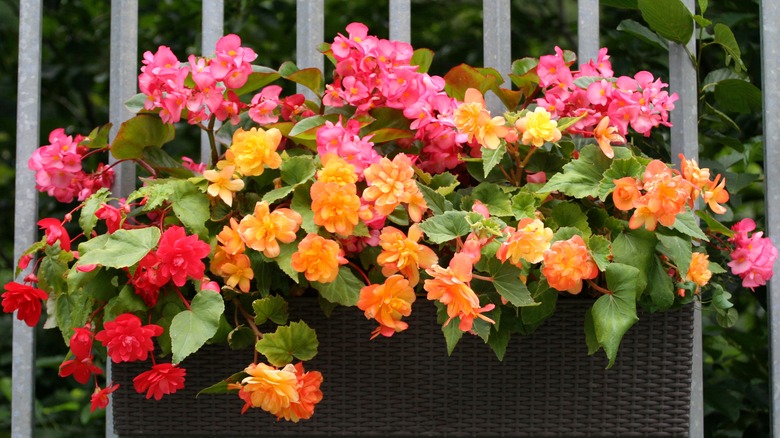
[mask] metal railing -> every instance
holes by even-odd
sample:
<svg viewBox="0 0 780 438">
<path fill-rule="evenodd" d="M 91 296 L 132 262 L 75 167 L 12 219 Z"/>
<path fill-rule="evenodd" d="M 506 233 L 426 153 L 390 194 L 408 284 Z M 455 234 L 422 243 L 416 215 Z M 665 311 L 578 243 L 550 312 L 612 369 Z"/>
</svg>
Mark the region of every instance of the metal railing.
<svg viewBox="0 0 780 438">
<path fill-rule="evenodd" d="M 20 2 L 18 104 L 17 109 L 15 218 L 14 259 L 37 239 L 36 219 L 38 206 L 33 173 L 26 169 L 27 159 L 40 144 L 40 104 L 42 0 L 24 0 Z M 132 116 L 124 106 L 124 101 L 137 93 L 138 0 L 111 0 L 110 120 L 114 127 L 113 135 L 120 123 Z M 669 49 L 670 89 L 681 96 L 676 109 L 672 114 L 673 127 L 671 134 L 673 157 L 682 152 L 690 159 L 698 155 L 696 84 L 695 72 L 684 47 L 673 43 Z M 14 318 L 13 331 L 13 367 L 12 436 L 16 438 L 32 437 L 34 420 L 34 361 L 35 341 L 32 329 Z M 483 31 L 484 65 L 508 73 L 511 64 L 510 0 L 483 0 Z M 316 49 L 324 39 L 324 0 L 296 0 L 297 12 L 297 63 L 299 67 L 323 67 L 324 58 Z M 780 175 L 780 120 L 777 116 L 780 105 L 780 82 L 765 79 L 763 85 L 763 102 L 766 188 L 777 186 Z M 780 4 L 763 0 L 761 7 L 762 78 L 776 78 L 780 70 Z M 595 58 L 599 48 L 599 0 L 578 0 L 578 58 L 584 60 Z M 703 436 L 702 356 L 701 349 L 701 314 L 696 311 L 694 364 L 692 384 L 690 436 Z M 780 381 L 780 318 L 770 318 L 772 401 L 772 431 L 780 431 Z M 202 45 L 204 53 L 212 49 L 223 32 L 224 0 L 203 0 Z M 389 30 L 391 39 L 411 41 L 411 0 L 389 0 Z M 780 241 L 780 190 L 765 190 L 767 234 Z M 115 191 L 128 194 L 134 185 L 134 169 L 129 165 L 117 168 Z M 769 315 L 780 315 L 780 300 L 773 299 L 780 291 L 780 282 L 772 281 L 769 288 Z M 487 102 L 494 111 L 500 109 L 500 101 L 491 94 Z M 110 404 L 107 413 L 107 436 L 113 436 Z M 690 10 L 694 10 L 694 0 L 682 0 Z M 201 147 L 203 156 L 208 156 L 207 140 Z M 687 45 L 693 53 L 693 40 Z"/>
</svg>

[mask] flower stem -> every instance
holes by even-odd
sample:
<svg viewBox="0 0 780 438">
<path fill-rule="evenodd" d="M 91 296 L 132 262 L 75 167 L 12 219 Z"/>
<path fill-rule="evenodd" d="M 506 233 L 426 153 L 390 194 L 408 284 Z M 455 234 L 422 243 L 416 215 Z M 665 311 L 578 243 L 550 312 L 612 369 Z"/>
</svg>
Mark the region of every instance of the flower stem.
<svg viewBox="0 0 780 438">
<path fill-rule="evenodd" d="M 489 282 L 493 282 L 495 280 L 491 277 L 489 277 L 476 274 L 472 274 L 472 278 L 481 280 Z"/>
<path fill-rule="evenodd" d="M 352 267 L 359 272 L 367 286 L 369 286 L 372 284 L 371 282 L 365 273 L 361 268 L 361 267 L 355 264 L 354 262 L 348 261 L 348 265 Z"/>
<path fill-rule="evenodd" d="M 262 333 L 254 322 L 254 317 L 246 311 L 243 307 L 241 303 L 237 298 L 233 298 L 232 302 L 245 319 L 247 323 L 253 331 L 255 335 L 258 340 L 264 337 Z"/>
<path fill-rule="evenodd" d="M 174 287 L 174 289 L 181 300 L 187 309 L 191 311 L 192 310 L 189 302 L 182 294 L 178 287 Z"/>
<path fill-rule="evenodd" d="M 605 294 L 613 295 L 613 292 L 600 286 L 591 280 L 587 278 L 587 283 L 594 289 Z"/>
<path fill-rule="evenodd" d="M 212 115 L 206 132 L 207 132 L 211 150 L 211 155 L 212 165 L 216 165 L 219 158 L 219 154 L 216 145 L 216 141 L 214 131 L 214 129 L 216 118 L 214 115 Z"/>
</svg>

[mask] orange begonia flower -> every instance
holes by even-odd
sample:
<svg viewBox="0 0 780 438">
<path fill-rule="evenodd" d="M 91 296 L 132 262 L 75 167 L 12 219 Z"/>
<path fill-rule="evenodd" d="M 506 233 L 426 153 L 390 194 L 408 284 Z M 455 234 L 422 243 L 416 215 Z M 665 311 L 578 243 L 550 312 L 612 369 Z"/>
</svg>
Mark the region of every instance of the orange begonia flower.
<svg viewBox="0 0 780 438">
<path fill-rule="evenodd" d="M 408 279 L 411 286 L 416 286 L 419 281 L 419 270 L 431 268 L 439 259 L 432 249 L 418 243 L 422 236 L 422 232 L 417 224 L 412 224 L 409 229 L 408 237 L 402 231 L 390 226 L 384 227 L 380 235 L 380 244 L 383 250 L 377 257 L 377 262 L 382 268 L 383 275 L 388 276 L 400 272 Z"/>
<path fill-rule="evenodd" d="M 641 183 L 634 178 L 630 177 L 625 177 L 618 179 L 614 179 L 615 188 L 611 195 L 616 208 L 622 211 L 628 211 L 635 207 L 635 202 L 641 195 L 639 189 Z"/>
<path fill-rule="evenodd" d="M 254 277 L 254 273 L 251 267 L 251 262 L 249 258 L 246 254 L 237 254 L 228 257 L 226 261 L 221 266 L 221 276 L 225 277 L 225 281 L 227 285 L 234 288 L 238 286 L 242 292 L 249 292 L 250 282 Z"/>
<path fill-rule="evenodd" d="M 336 182 L 325 182 L 317 181 L 311 187 L 310 191 L 312 202 L 311 207 L 314 214 L 314 223 L 324 227 L 328 231 L 344 237 L 351 235 L 354 228 L 359 223 L 359 211 L 361 207 L 360 199 L 357 195 L 357 187 L 352 183 L 341 185 Z"/>
<path fill-rule="evenodd" d="M 298 381 L 295 367 L 291 364 L 286 365 L 282 370 L 265 364 L 251 364 L 244 370 L 249 376 L 243 379 L 240 385 L 233 384 L 231 388 L 240 387 L 239 395 L 246 403 L 242 410 L 242 414 L 250 407 L 258 407 L 276 416 L 281 416 L 284 410 L 289 408 L 290 404 L 299 402 Z"/>
<path fill-rule="evenodd" d="M 231 217 L 229 221 L 229 226 L 224 226 L 222 231 L 217 236 L 217 240 L 225 252 L 232 255 L 233 255 L 245 252 L 245 245 L 238 230 L 239 226 L 237 221 Z"/>
<path fill-rule="evenodd" d="M 211 197 L 219 197 L 227 206 L 232 206 L 233 197 L 235 192 L 242 190 L 244 187 L 244 182 L 239 178 L 234 179 L 235 173 L 235 166 L 231 165 L 227 165 L 219 171 L 211 169 L 203 172 L 203 177 L 212 183 L 208 185 L 207 192 Z"/>
<path fill-rule="evenodd" d="M 282 137 L 281 132 L 275 128 L 270 129 L 266 131 L 261 128 L 256 128 L 252 127 L 248 132 L 240 128 L 233 134 L 233 143 L 229 149 L 230 154 L 227 163 L 232 162 L 243 176 L 257 176 L 263 174 L 265 167 L 276 169 L 280 167 L 281 163 L 281 157 L 276 151 L 281 141 Z"/>
<path fill-rule="evenodd" d="M 339 265 L 348 263 L 343 256 L 343 251 L 337 242 L 326 239 L 314 233 L 309 233 L 298 245 L 298 251 L 292 254 L 291 265 L 295 271 L 303 273 L 308 281 L 316 281 L 322 283 L 328 283 L 333 281 L 337 278 L 339 270 Z"/>
<path fill-rule="evenodd" d="M 363 310 L 367 319 L 373 318 L 379 323 L 379 327 L 372 332 L 371 340 L 380 334 L 386 337 L 390 337 L 395 333 L 405 330 L 409 324 L 400 320 L 404 316 L 409 316 L 412 310 L 411 306 L 416 298 L 414 291 L 408 280 L 399 275 L 392 275 L 382 284 L 374 284 L 363 287 L 360 292 L 360 297 L 357 305 L 359 309 Z"/>
<path fill-rule="evenodd" d="M 321 159 L 323 167 L 317 174 L 317 181 L 324 183 L 336 183 L 340 186 L 351 184 L 355 184 L 358 180 L 358 176 L 355 171 L 355 167 L 339 156 L 333 153 L 326 153 Z"/>
<path fill-rule="evenodd" d="M 297 385 L 299 398 L 297 402 L 291 402 L 288 408 L 282 409 L 278 417 L 283 418 L 289 421 L 297 422 L 302 419 L 309 419 L 313 415 L 315 407 L 322 399 L 323 395 L 320 388 L 323 378 L 322 374 L 318 371 L 314 371 L 304 372 L 303 363 L 300 362 L 295 365 L 296 375 L 298 381 Z"/>
<path fill-rule="evenodd" d="M 496 307 L 491 303 L 481 308 L 478 297 L 469 284 L 472 277 L 472 266 L 471 259 L 467 254 L 457 253 L 452 259 L 447 270 L 437 264 L 425 271 L 434 278 L 424 281 L 424 289 L 428 292 L 427 299 L 432 300 L 437 300 L 446 306 L 449 318 L 445 324 L 446 326 L 454 317 L 460 317 L 459 329 L 463 331 L 471 330 L 474 318 L 477 317 L 491 323 L 496 323 L 491 319 L 481 314 Z"/>
<path fill-rule="evenodd" d="M 541 271 L 551 287 L 559 291 L 566 291 L 573 294 L 578 294 L 582 288 L 582 280 L 593 279 L 598 275 L 598 268 L 581 236 L 576 235 L 567 240 L 554 242 L 544 254 L 544 264 Z"/>
<path fill-rule="evenodd" d="M 499 248 L 496 254 L 497 258 L 503 262 L 509 259 L 511 263 L 519 267 L 523 266 L 522 265 L 521 259 L 531 263 L 540 263 L 543 259 L 543 252 L 549 249 L 553 234 L 550 228 L 545 227 L 540 219 L 523 218 L 517 225 L 517 230 L 511 227 L 506 230 L 509 234 L 508 239 Z"/>
<path fill-rule="evenodd" d="M 614 126 L 609 126 L 609 117 L 605 116 L 600 121 L 594 130 L 593 134 L 602 152 L 609 158 L 614 158 L 614 152 L 610 143 L 618 143 L 622 144 L 626 141 L 624 137 L 617 133 L 618 129 Z"/>
<path fill-rule="evenodd" d="M 407 155 L 402 153 L 395 156 L 392 161 L 384 157 L 377 163 L 371 164 L 364 172 L 365 179 L 369 186 L 363 191 L 363 199 L 369 202 L 373 202 L 375 210 L 382 216 L 389 216 L 397 206 L 402 203 L 411 204 L 409 211 L 410 218 L 415 222 L 419 222 L 422 218 L 422 214 L 427 208 L 427 204 L 419 191 L 414 178 L 414 171 L 411 160 Z"/>
<path fill-rule="evenodd" d="M 296 238 L 296 234 L 302 223 L 302 216 L 293 210 L 286 208 L 279 208 L 270 213 L 268 203 L 264 201 L 256 202 L 253 214 L 245 216 L 239 224 L 239 232 L 246 245 L 254 250 L 262 252 L 266 257 L 273 258 L 278 256 L 280 252 L 279 242 L 286 243 L 293 242 Z"/>
<path fill-rule="evenodd" d="M 538 147 L 543 146 L 545 142 L 556 142 L 561 139 L 562 135 L 557 126 L 557 121 L 551 119 L 551 115 L 547 110 L 542 107 L 537 107 L 534 112 L 530 112 L 515 122 L 515 126 L 518 131 L 522 133 L 521 140 L 523 144 Z"/>
<path fill-rule="evenodd" d="M 685 276 L 685 280 L 694 282 L 697 286 L 695 293 L 698 293 L 700 287 L 705 286 L 709 281 L 711 279 L 712 273 L 709 269 L 709 256 L 706 254 L 698 252 L 693 252 L 691 262 L 688 271 Z"/>
</svg>

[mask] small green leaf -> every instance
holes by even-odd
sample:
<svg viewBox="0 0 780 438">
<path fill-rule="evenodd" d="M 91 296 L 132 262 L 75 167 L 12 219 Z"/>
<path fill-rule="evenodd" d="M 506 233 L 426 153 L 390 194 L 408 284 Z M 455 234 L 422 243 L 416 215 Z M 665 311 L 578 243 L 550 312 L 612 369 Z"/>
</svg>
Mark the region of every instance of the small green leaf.
<svg viewBox="0 0 780 438">
<path fill-rule="evenodd" d="M 625 177 L 640 178 L 644 171 L 644 167 L 636 158 L 632 157 L 627 159 L 614 159 L 609 169 L 604 174 L 599 184 L 599 197 L 602 201 L 606 200 L 610 193 L 614 192 L 615 186 L 613 181 Z"/>
<path fill-rule="evenodd" d="M 164 124 L 157 115 L 144 114 L 140 114 L 121 124 L 117 133 L 111 145 L 111 153 L 117 159 L 125 159 L 142 158 L 145 147 L 160 147 L 174 138 L 175 132 L 173 124 Z"/>
<path fill-rule="evenodd" d="M 445 197 L 428 186 L 423 184 L 418 181 L 417 184 L 428 206 L 434 214 L 439 215 L 443 214 L 448 211 L 452 210 L 453 206 L 451 202 L 446 199 Z"/>
<path fill-rule="evenodd" d="M 292 268 L 291 263 L 292 254 L 298 250 L 297 241 L 295 241 L 288 244 L 280 244 L 280 253 L 277 257 L 273 259 L 285 274 L 287 274 L 291 279 L 297 283 L 300 283 L 299 273 Z"/>
<path fill-rule="evenodd" d="M 486 206 L 491 216 L 504 217 L 513 215 L 512 205 L 510 195 L 506 193 L 496 184 L 483 182 L 474 188 L 471 194 L 472 198 L 480 201 Z"/>
<path fill-rule="evenodd" d="M 631 19 L 622 20 L 617 27 L 618 31 L 624 32 L 641 40 L 665 51 L 668 51 L 668 42 L 643 25 Z"/>
<path fill-rule="evenodd" d="M 656 235 L 659 241 L 657 249 L 663 254 L 670 258 L 675 265 L 682 276 L 685 276 L 689 269 L 692 257 L 692 246 L 689 238 L 684 238 L 677 234 L 669 232 L 660 227 Z"/>
<path fill-rule="evenodd" d="M 296 123 L 290 132 L 289 136 L 297 139 L 310 140 L 316 139 L 316 131 L 328 121 L 326 117 L 318 115 L 306 118 Z"/>
<path fill-rule="evenodd" d="M 595 330 L 592 312 L 592 308 L 586 312 L 585 317 L 585 325 L 584 323 L 586 345 L 588 349 L 588 355 L 592 355 L 596 353 L 601 347 L 598 341 Z"/>
<path fill-rule="evenodd" d="M 202 192 L 192 183 L 186 180 L 172 180 L 173 193 L 170 200 L 175 215 L 190 232 L 205 237 L 207 231 L 204 223 L 210 219 L 209 200 L 208 195 Z"/>
<path fill-rule="evenodd" d="M 281 367 L 291 362 L 294 357 L 302 361 L 310 360 L 316 356 L 319 343 L 315 331 L 308 326 L 304 321 L 290 323 L 289 326 L 281 326 L 273 333 L 266 333 L 261 340 L 256 343 L 256 350 L 265 356 L 272 365 Z"/>
<path fill-rule="evenodd" d="M 672 229 L 676 230 L 686 235 L 706 241 L 710 241 L 709 240 L 698 224 L 694 215 L 688 208 L 686 212 L 678 214 Z"/>
<path fill-rule="evenodd" d="M 705 14 L 708 8 L 708 0 L 698 0 L 698 4 L 699 6 L 700 12 L 702 15 Z M 736 420 L 737 419 L 733 420 L 736 421 Z"/>
<path fill-rule="evenodd" d="M 506 152 L 506 143 L 502 140 L 499 145 L 496 149 L 491 149 L 484 146 L 481 147 L 484 175 L 486 179 L 490 172 L 500 163 Z"/>
<path fill-rule="evenodd" d="M 143 110 L 144 110 L 144 106 L 147 99 L 146 95 L 142 93 L 138 93 L 127 100 L 124 104 L 125 108 L 132 114 L 136 114 Z"/>
<path fill-rule="evenodd" d="M 199 349 L 216 333 L 219 326 L 220 318 L 224 311 L 224 304 L 222 296 L 218 293 L 209 290 L 205 290 L 196 294 L 190 305 L 191 309 L 183 311 L 176 315 L 171 322 L 170 333 L 172 349 L 172 363 L 177 364 Z"/>
<path fill-rule="evenodd" d="M 196 394 L 196 398 L 203 394 L 223 394 L 238 391 L 228 389 L 228 383 L 234 383 L 239 382 L 249 375 L 244 371 L 240 371 L 223 380 L 204 389 L 200 391 Z"/>
<path fill-rule="evenodd" d="M 733 308 L 728 308 L 730 309 L 716 312 L 716 319 L 719 325 L 726 328 L 733 327 L 736 323 L 738 319 L 738 312 Z"/>
<path fill-rule="evenodd" d="M 434 53 L 431 49 L 422 48 L 414 51 L 412 57 L 410 61 L 410 65 L 414 65 L 418 66 L 417 73 L 427 73 L 433 60 Z"/>
<path fill-rule="evenodd" d="M 80 256 L 77 264 L 81 266 L 85 265 L 96 264 L 107 267 L 122 268 L 134 265 L 156 246 L 160 238 L 160 230 L 156 227 L 127 230 L 121 229 L 111 234 L 103 234 L 80 244 L 78 248 Z"/>
<path fill-rule="evenodd" d="M 140 296 L 136 294 L 131 286 L 125 285 L 120 291 L 118 295 L 108 301 L 104 309 L 104 320 L 109 321 L 124 313 L 136 313 L 147 312 L 148 308 Z"/>
<path fill-rule="evenodd" d="M 601 235 L 592 235 L 588 240 L 587 246 L 590 250 L 592 256 L 600 271 L 604 271 L 610 262 L 611 258 L 611 248 L 610 250 L 611 242 Z"/>
<path fill-rule="evenodd" d="M 467 234 L 471 231 L 471 228 L 466 220 L 467 212 L 461 211 L 449 211 L 441 215 L 434 216 L 420 223 L 420 227 L 425 234 L 428 240 L 434 243 L 443 243 Z"/>
<path fill-rule="evenodd" d="M 227 339 L 229 347 L 233 350 L 239 350 L 247 348 L 253 345 L 257 341 L 253 330 L 240 324 L 228 334 Z"/>
<path fill-rule="evenodd" d="M 448 355 L 451 355 L 460 339 L 462 338 L 463 333 L 459 328 L 460 317 L 455 317 L 447 323 L 449 317 L 446 312 L 446 307 L 440 303 L 436 301 L 437 311 L 437 322 L 442 325 L 442 333 L 444 334 Z"/>
<path fill-rule="evenodd" d="M 658 33 L 663 37 L 680 44 L 686 44 L 690 39 L 693 33 L 694 27 L 693 17 L 691 11 L 683 4 L 681 0 L 638 0 L 637 4 L 641 12 L 643 19 L 647 22 L 651 29 Z"/>
<path fill-rule="evenodd" d="M 300 156 L 291 157 L 282 161 L 281 168 L 281 178 L 286 184 L 295 185 L 307 182 L 313 178 L 316 172 L 316 168 L 312 156 L 304 155 Z"/>
<path fill-rule="evenodd" d="M 262 325 L 269 319 L 274 323 L 278 325 L 283 325 L 287 323 L 288 317 L 288 303 L 283 297 L 276 295 L 272 295 L 264 298 L 253 301 L 252 306 L 255 313 L 255 323 L 258 325 Z"/>
<path fill-rule="evenodd" d="M 531 193 L 525 192 L 520 192 L 512 197 L 511 201 L 513 214 L 516 220 L 520 220 L 524 218 L 535 218 L 535 213 L 539 205 L 539 199 Z"/>
<path fill-rule="evenodd" d="M 463 64 L 462 64 L 451 69 L 444 77 L 446 83 L 445 90 L 448 95 L 462 101 L 465 97 L 465 93 L 468 88 L 473 88 L 479 90 L 483 95 L 495 85 L 496 81 L 496 77 L 492 75 L 484 75 L 479 69 Z"/>
<path fill-rule="evenodd" d="M 83 139 L 79 144 L 82 146 L 85 146 L 91 149 L 105 148 L 108 144 L 109 132 L 113 124 L 109 123 L 93 129 L 88 136 Z"/>
<path fill-rule="evenodd" d="M 263 195 L 262 200 L 263 201 L 271 204 L 277 201 L 286 197 L 295 190 L 295 186 L 284 186 L 277 189 L 270 190 Z"/>
<path fill-rule="evenodd" d="M 551 215 L 559 227 L 573 227 L 579 229 L 585 237 L 591 236 L 592 232 L 588 223 L 587 217 L 582 210 L 577 204 L 566 202 L 561 202 L 553 208 Z"/>
<path fill-rule="evenodd" d="M 107 200 L 110 195 L 108 188 L 102 188 L 93 194 L 84 202 L 79 218 L 79 224 L 85 236 L 91 236 L 98 219 L 95 214 Z"/>
<path fill-rule="evenodd" d="M 322 297 L 331 302 L 340 304 L 344 306 L 356 306 L 360 295 L 360 290 L 366 285 L 348 268 L 343 266 L 339 268 L 339 273 L 336 279 L 332 282 L 328 283 L 312 282 L 311 286 L 318 290 Z"/>
<path fill-rule="evenodd" d="M 295 188 L 291 203 L 290 208 L 300 214 L 303 220 L 301 227 L 308 233 L 317 233 L 319 227 L 314 222 L 314 214 L 311 206 L 310 185 L 302 185 Z"/>
<path fill-rule="evenodd" d="M 675 293 L 673 280 L 669 275 L 658 257 L 653 257 L 653 261 L 648 276 L 647 287 L 643 296 L 648 296 L 653 306 L 652 310 L 667 310 L 674 302 Z"/>
<path fill-rule="evenodd" d="M 608 369 L 614 364 L 621 339 L 628 330 L 638 319 L 636 312 L 637 279 L 639 274 L 639 270 L 631 266 L 616 263 L 612 263 L 607 267 L 606 274 L 607 286 L 613 293 L 604 295 L 597 300 L 592 309 L 593 324 L 598 342 L 603 348 L 609 360 Z"/>
<path fill-rule="evenodd" d="M 625 264 L 638 268 L 639 273 L 637 278 L 639 295 L 643 291 L 647 285 L 647 274 L 654 263 L 655 253 L 655 249 L 658 242 L 655 233 L 640 229 L 626 231 L 620 234 L 614 239 L 612 244 L 613 262 Z"/>
<path fill-rule="evenodd" d="M 414 136 L 414 132 L 405 129 L 387 128 L 382 128 L 375 131 L 368 131 L 371 136 L 371 141 L 376 144 L 383 143 L 395 140 L 407 138 L 411 138 Z"/>
</svg>

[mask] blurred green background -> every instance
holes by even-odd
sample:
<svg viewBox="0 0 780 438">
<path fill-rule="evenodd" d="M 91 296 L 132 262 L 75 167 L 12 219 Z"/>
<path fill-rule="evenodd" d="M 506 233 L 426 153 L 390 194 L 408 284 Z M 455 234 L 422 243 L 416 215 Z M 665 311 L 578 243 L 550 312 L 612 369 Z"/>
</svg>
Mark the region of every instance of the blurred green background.
<svg viewBox="0 0 780 438">
<path fill-rule="evenodd" d="M 40 140 L 44 143 L 50 131 L 63 126 L 69 134 L 84 133 L 108 121 L 110 2 L 103 0 L 44 0 Z M 757 289 L 754 295 L 743 291 L 734 295 L 740 318 L 735 327 L 725 330 L 715 324 L 713 315 L 705 314 L 705 393 L 706 437 L 768 436 L 768 343 L 765 289 Z M 701 111 L 700 126 L 702 165 L 733 173 L 740 196 L 733 196 L 729 218 L 754 217 L 760 225 L 764 221 L 761 114 L 733 114 L 723 109 L 734 123 Z M 57 377 L 57 369 L 66 352 L 58 333 L 37 330 L 36 437 L 103 436 L 103 412 L 89 413 L 90 388 Z M 412 45 L 432 49 L 436 54 L 430 73 L 442 75 L 459 63 L 482 65 L 482 2 L 478 0 L 412 0 Z M 13 207 L 19 0 L 0 0 L 0 212 L 0 271 L 2 284 L 13 279 Z M 295 58 L 295 0 L 230 0 L 225 2 L 225 33 L 239 33 L 244 43 L 260 54 L 256 63 L 274 67 Z M 512 59 L 551 53 L 556 45 L 576 51 L 576 0 L 512 0 Z M 201 6 L 199 1 L 139 0 L 139 65 L 142 52 L 167 44 L 182 60 L 190 53 L 200 53 Z M 601 0 L 601 45 L 609 48 L 616 76 L 645 69 L 668 79 L 666 50 L 622 29 L 643 21 L 637 10 L 613 7 L 631 0 Z M 706 17 L 732 27 L 748 70 L 746 79 L 759 86 L 760 68 L 758 0 L 710 0 Z M 331 40 L 352 21 L 367 23 L 372 34 L 388 38 L 387 12 L 388 0 L 326 0 L 325 41 Z M 0 436 L 10 436 L 11 336 L 1 336 L 0 341 Z M 722 50 L 705 50 L 701 62 L 700 77 L 704 82 L 708 73 L 723 67 L 725 59 Z M 199 133 L 177 132 L 177 144 L 188 156 L 197 157 Z M 69 209 L 41 195 L 40 216 L 60 215 Z M 0 333 L 11 333 L 10 315 L 0 315 Z"/>
</svg>

